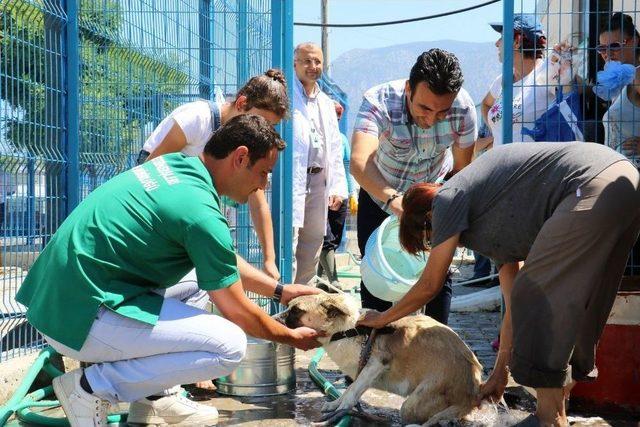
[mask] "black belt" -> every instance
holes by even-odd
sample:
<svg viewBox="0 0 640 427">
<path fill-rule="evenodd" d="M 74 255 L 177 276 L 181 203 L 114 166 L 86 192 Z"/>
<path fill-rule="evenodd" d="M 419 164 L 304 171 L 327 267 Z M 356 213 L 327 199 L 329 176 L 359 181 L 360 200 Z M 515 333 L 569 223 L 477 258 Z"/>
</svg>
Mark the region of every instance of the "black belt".
<svg viewBox="0 0 640 427">
<path fill-rule="evenodd" d="M 321 167 L 310 167 L 308 168 L 307 169 L 307 174 L 315 174 L 319 173 L 324 169 Z"/>
</svg>

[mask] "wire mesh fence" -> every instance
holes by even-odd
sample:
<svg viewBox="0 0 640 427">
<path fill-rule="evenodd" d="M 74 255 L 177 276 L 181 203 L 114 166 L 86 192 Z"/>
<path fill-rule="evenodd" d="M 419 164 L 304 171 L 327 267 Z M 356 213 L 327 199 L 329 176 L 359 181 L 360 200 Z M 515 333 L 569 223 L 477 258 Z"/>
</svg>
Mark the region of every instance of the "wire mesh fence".
<svg viewBox="0 0 640 427">
<path fill-rule="evenodd" d="M 489 134 L 480 139 L 480 151 L 505 143 L 516 142 L 552 142 L 579 141 L 604 144 L 623 154 L 640 167 L 640 126 L 638 120 L 640 113 L 636 69 L 639 64 L 640 36 L 636 29 L 638 4 L 637 0 L 519 0 L 512 4 L 513 14 L 504 18 L 504 24 L 492 25 L 496 31 L 497 60 L 503 61 L 503 74 L 496 77 L 481 105 L 482 118 L 490 130 Z M 629 259 L 626 275 L 640 275 L 640 246 L 635 247 Z"/>
<path fill-rule="evenodd" d="M 197 99 L 229 99 L 248 78 L 274 66 L 274 24 L 281 36 L 283 16 L 274 16 L 274 4 L 284 13 L 278 2 L 271 0 L 80 0 L 67 2 L 43 0 L 0 0 L 0 232 L 2 267 L 0 314 L 0 361 L 40 346 L 40 338 L 24 320 L 24 308 L 16 304 L 13 298 L 30 264 L 77 201 L 114 175 L 133 166 L 146 136 L 178 105 Z M 575 140 L 607 144 L 640 165 L 638 80 L 636 76 L 640 38 L 636 28 L 637 0 L 520 0 L 510 4 L 514 11 L 496 30 L 497 56 L 486 60 L 502 61 L 507 74 L 496 76 L 479 110 L 491 133 L 479 151 L 504 143 L 523 141 L 564 141 Z M 226 205 L 225 212 L 233 229 L 239 253 L 257 267 L 263 262 L 260 246 L 249 220 L 248 208 Z M 640 248 L 634 249 L 626 274 L 640 275 Z M 67 14 L 70 3 L 77 7 L 77 13 Z M 274 219 L 281 233 L 287 226 Z M 266 308 L 268 301 L 254 298 Z"/>
<path fill-rule="evenodd" d="M 86 0 L 65 1 L 30 0 L 0 0 L 0 233 L 2 265 L 0 313 L 0 361 L 32 351 L 42 345 L 41 338 L 25 321 L 24 308 L 15 303 L 14 297 L 33 260 L 78 200 L 115 175 L 134 166 L 145 139 L 164 117 L 181 104 L 198 99 L 230 99 L 248 78 L 273 66 L 273 23 L 283 21 L 281 16 L 273 17 L 272 0 Z M 261 249 L 251 226 L 246 208 L 225 206 L 225 212 L 232 225 L 238 252 L 254 265 L 262 266 Z"/>
</svg>

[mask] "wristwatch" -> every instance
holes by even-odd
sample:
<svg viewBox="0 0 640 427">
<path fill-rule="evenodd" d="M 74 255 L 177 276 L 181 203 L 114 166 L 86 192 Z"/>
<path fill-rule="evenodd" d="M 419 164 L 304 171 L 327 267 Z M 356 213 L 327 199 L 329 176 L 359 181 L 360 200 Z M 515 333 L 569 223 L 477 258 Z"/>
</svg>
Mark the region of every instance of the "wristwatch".
<svg viewBox="0 0 640 427">
<path fill-rule="evenodd" d="M 387 209 L 392 201 L 399 197 L 401 197 L 403 196 L 403 192 L 400 191 L 395 193 L 389 197 L 384 205 L 383 209 Z"/>
<path fill-rule="evenodd" d="M 277 281 L 274 293 L 271 299 L 279 303 L 281 302 L 284 285 L 279 281 Z"/>
</svg>

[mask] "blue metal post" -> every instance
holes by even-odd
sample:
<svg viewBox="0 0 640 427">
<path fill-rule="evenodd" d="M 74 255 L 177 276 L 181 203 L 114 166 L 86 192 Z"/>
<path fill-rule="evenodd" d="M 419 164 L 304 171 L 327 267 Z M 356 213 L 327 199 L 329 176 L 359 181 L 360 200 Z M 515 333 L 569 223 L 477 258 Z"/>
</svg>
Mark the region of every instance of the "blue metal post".
<svg viewBox="0 0 640 427">
<path fill-rule="evenodd" d="M 36 233 L 40 233 L 36 229 L 36 206 L 35 202 L 37 198 L 35 186 L 35 160 L 30 156 L 27 162 L 27 192 L 28 196 L 27 201 L 27 244 L 29 245 L 33 244 Z"/>
<path fill-rule="evenodd" d="M 65 72 L 66 89 L 65 118 L 64 122 L 66 130 L 64 139 L 65 143 L 65 152 L 67 163 L 65 186 L 66 201 L 65 218 L 78 205 L 80 193 L 79 136 L 80 110 L 79 112 L 80 92 L 79 39 L 78 16 L 79 12 L 78 0 L 65 0 L 64 5 L 67 18 L 65 48 L 66 57 Z"/>
<path fill-rule="evenodd" d="M 212 74 L 212 53 L 211 49 L 212 41 L 212 30 L 211 23 L 213 19 L 212 14 L 211 0 L 200 0 L 198 4 L 199 6 L 199 17 L 198 21 L 200 37 L 199 38 L 199 55 L 200 73 L 199 77 L 200 83 L 199 92 L 201 97 L 205 99 L 213 99 L 213 89 L 211 76 Z"/>
<path fill-rule="evenodd" d="M 247 0 L 237 0 L 237 26 L 236 30 L 237 38 L 236 63 L 237 70 L 236 81 L 237 89 L 241 88 L 249 78 L 249 68 L 248 63 L 249 59 L 248 38 L 248 7 Z M 254 262 L 253 254 L 250 254 L 252 229 L 250 225 L 250 215 L 248 206 L 245 204 L 237 207 L 236 221 L 237 219 L 236 236 L 237 251 L 249 262 Z"/>
<path fill-rule="evenodd" d="M 283 68 L 283 51 L 284 39 L 283 41 L 284 34 L 283 23 L 284 25 L 283 15 L 285 8 L 285 6 L 281 0 L 271 0 L 271 8 L 272 40 L 272 63 L 274 67 Z"/>
<path fill-rule="evenodd" d="M 248 61 L 249 61 L 248 38 L 248 7 L 247 0 L 238 0 L 238 15 L 237 26 L 238 48 L 236 53 L 237 73 L 237 81 L 238 89 L 242 87 L 246 81 L 250 78 L 249 73 L 249 66 Z"/>
<path fill-rule="evenodd" d="M 273 174 L 272 213 L 274 226 L 276 245 L 276 255 L 279 262 L 279 268 L 284 282 L 289 283 L 293 280 L 292 273 L 293 249 L 292 245 L 293 237 L 293 174 L 293 126 L 291 120 L 286 120 L 280 126 L 279 131 L 287 143 L 287 147 L 282 154 Z M 271 0 L 272 22 L 272 56 L 273 66 L 281 68 L 284 72 L 288 84 L 289 98 L 293 99 L 293 85 L 295 77 L 293 69 L 293 0 Z"/>
<path fill-rule="evenodd" d="M 503 144 L 511 143 L 513 138 L 512 125 L 513 109 L 512 105 L 513 101 L 513 51 L 512 47 L 514 35 L 513 28 L 514 4 L 513 0 L 507 0 L 503 2 L 503 31 L 502 35 L 503 47 L 503 69 L 502 73 L 503 99 L 503 115 L 502 122 Z"/>
</svg>

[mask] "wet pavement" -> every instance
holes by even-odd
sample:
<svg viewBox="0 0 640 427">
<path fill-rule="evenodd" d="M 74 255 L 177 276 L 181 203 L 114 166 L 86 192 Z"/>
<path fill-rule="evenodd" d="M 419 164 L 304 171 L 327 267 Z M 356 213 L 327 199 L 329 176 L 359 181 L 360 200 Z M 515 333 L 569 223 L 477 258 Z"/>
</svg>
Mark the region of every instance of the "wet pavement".
<svg viewBox="0 0 640 427">
<path fill-rule="evenodd" d="M 307 368 L 316 350 L 304 352 L 296 351 L 296 389 L 286 394 L 278 396 L 245 398 L 223 396 L 214 391 L 199 389 L 191 389 L 194 399 L 218 409 L 220 416 L 218 426 L 285 426 L 308 425 L 321 418 L 320 408 L 327 399 L 310 378 Z M 491 347 L 491 341 L 497 337 L 500 312 L 478 312 L 474 313 L 451 313 L 449 324 L 476 354 L 484 368 L 484 378 L 488 375 L 495 361 L 495 353 Z M 448 423 L 447 426 L 511 426 L 524 418 L 535 408 L 533 396 L 522 387 L 513 384 L 504 396 L 511 409 L 507 412 L 487 404 L 472 414 L 469 421 L 461 423 Z M 365 412 L 381 419 L 375 422 L 370 419 L 353 418 L 351 426 L 401 426 L 399 409 L 404 399 L 399 396 L 377 390 L 368 390 L 362 398 Z M 601 417 L 582 411 L 570 410 L 572 426 L 606 426 L 625 427 L 640 426 L 639 420 L 617 414 Z M 331 360 L 326 355 L 318 365 L 320 372 L 339 388 L 345 388 L 344 377 Z M 460 281 L 471 276 L 472 268 L 466 255 L 459 259 L 453 280 Z M 477 287 L 454 286 L 454 297 L 482 289 Z M 359 280 L 353 278 L 342 280 L 347 287 L 356 286 Z M 61 410 L 57 408 L 48 412 L 55 416 L 62 416 Z M 8 426 L 27 425 L 16 421 L 9 421 Z"/>
</svg>

